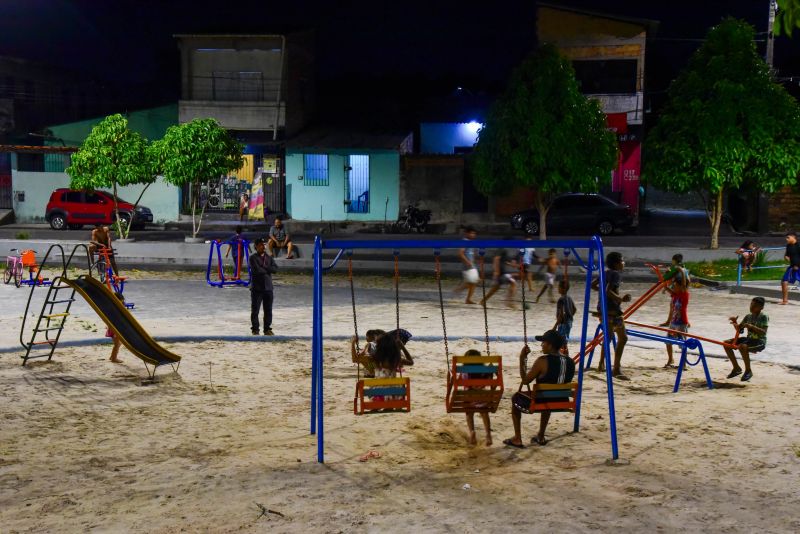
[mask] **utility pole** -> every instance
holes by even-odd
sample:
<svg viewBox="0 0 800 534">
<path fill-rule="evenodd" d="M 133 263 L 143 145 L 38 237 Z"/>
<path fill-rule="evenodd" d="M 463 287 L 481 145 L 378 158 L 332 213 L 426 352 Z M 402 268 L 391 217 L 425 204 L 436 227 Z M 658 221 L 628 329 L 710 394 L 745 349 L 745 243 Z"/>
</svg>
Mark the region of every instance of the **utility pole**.
<svg viewBox="0 0 800 534">
<path fill-rule="evenodd" d="M 777 9 L 777 0 L 769 0 L 769 10 L 767 34 L 766 56 L 765 60 L 769 67 L 771 72 L 773 71 L 774 55 L 774 30 L 773 32 Z"/>
</svg>

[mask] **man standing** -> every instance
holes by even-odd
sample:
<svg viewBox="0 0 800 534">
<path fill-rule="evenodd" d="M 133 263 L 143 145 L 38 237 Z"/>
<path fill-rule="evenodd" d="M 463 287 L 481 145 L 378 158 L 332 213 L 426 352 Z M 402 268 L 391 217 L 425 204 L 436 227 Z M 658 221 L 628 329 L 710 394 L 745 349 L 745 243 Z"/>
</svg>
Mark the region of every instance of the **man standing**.
<svg viewBox="0 0 800 534">
<path fill-rule="evenodd" d="M 277 273 L 277 266 L 273 258 L 266 254 L 266 246 L 263 239 L 258 239 L 255 245 L 256 253 L 250 257 L 251 283 L 251 331 L 253 335 L 259 335 L 259 313 L 262 306 L 264 311 L 264 335 L 274 335 L 271 327 L 272 319 L 273 289 L 272 274 Z"/>
<path fill-rule="evenodd" d="M 287 252 L 286 259 L 293 259 L 293 252 L 294 246 L 290 239 L 288 234 L 283 226 L 281 219 L 276 217 L 272 226 L 269 231 L 269 242 L 268 244 L 269 254 L 274 257 L 281 249 L 286 248 Z"/>
<path fill-rule="evenodd" d="M 797 237 L 795 232 L 790 232 L 785 235 L 787 245 L 785 253 L 785 260 L 789 262 L 789 266 L 785 272 L 781 282 L 782 292 L 782 300 L 780 304 L 784 305 L 788 304 L 788 287 L 790 283 L 797 283 L 800 279 L 800 245 L 797 241 Z"/>
</svg>

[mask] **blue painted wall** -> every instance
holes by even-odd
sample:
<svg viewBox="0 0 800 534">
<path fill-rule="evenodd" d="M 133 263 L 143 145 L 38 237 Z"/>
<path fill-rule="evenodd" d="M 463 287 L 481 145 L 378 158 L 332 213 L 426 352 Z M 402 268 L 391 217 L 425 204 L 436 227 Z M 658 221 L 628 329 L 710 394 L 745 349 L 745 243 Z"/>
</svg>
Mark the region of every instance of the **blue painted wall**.
<svg viewBox="0 0 800 534">
<path fill-rule="evenodd" d="M 475 121 L 468 123 L 424 123 L 420 124 L 420 152 L 426 154 L 454 154 L 454 147 L 471 147 L 477 142 L 478 134 L 478 130 L 481 125 Z"/>
<path fill-rule="evenodd" d="M 397 151 L 369 150 L 327 150 L 329 179 L 327 186 L 307 186 L 301 178 L 304 174 L 304 151 L 295 150 L 286 150 L 286 193 L 287 211 L 293 219 L 304 221 L 370 221 L 397 220 L 399 212 L 399 191 L 400 157 Z M 349 154 L 365 154 L 370 156 L 370 204 L 368 213 L 348 213 L 345 204 L 345 163 Z M 312 153 L 322 153 L 317 149 Z"/>
</svg>

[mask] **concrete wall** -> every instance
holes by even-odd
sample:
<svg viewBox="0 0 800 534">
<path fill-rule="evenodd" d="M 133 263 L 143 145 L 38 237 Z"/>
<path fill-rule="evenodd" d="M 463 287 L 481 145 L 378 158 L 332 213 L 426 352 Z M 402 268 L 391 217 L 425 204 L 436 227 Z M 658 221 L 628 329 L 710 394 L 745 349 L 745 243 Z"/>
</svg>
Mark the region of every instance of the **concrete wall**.
<svg viewBox="0 0 800 534">
<path fill-rule="evenodd" d="M 197 118 L 214 118 L 224 128 L 234 130 L 275 130 L 276 102 L 233 102 L 188 100 L 180 100 L 179 105 L 179 123 L 185 123 Z M 286 105 L 282 103 L 280 109 L 280 114 L 278 118 L 278 129 L 282 129 L 285 125 L 286 117 Z"/>
<path fill-rule="evenodd" d="M 328 164 L 329 186 L 306 186 L 301 178 L 304 174 L 304 153 L 287 151 L 286 160 L 286 199 L 287 211 L 293 219 L 305 221 L 371 221 L 396 220 L 399 212 L 399 173 L 400 157 L 397 152 L 368 150 L 337 150 L 328 152 L 329 158 Z M 347 213 L 344 205 L 345 195 L 345 162 L 348 154 L 368 154 L 370 158 L 370 204 L 368 213 Z"/>
<path fill-rule="evenodd" d="M 475 121 L 468 123 L 422 123 L 420 126 L 420 152 L 424 154 L 454 154 L 454 147 L 471 147 L 477 142 L 478 136 L 478 130 L 481 125 Z"/>
<path fill-rule="evenodd" d="M 51 194 L 56 188 L 69 187 L 70 178 L 66 173 L 40 172 L 25 172 L 12 170 L 12 185 L 14 193 L 13 207 L 16 221 L 20 223 L 44 222 L 46 207 Z M 159 180 L 147 189 L 140 203 L 153 211 L 154 223 L 162 223 L 179 219 L 180 192 L 179 188 Z M 119 191 L 119 197 L 131 203 L 135 202 L 144 186 L 123 186 Z M 19 201 L 21 192 L 24 196 L 24 201 Z"/>
<path fill-rule="evenodd" d="M 432 213 L 432 222 L 460 222 L 462 214 L 463 182 L 465 169 L 463 156 L 435 156 L 407 155 L 402 158 L 401 170 L 402 174 L 400 193 L 400 205 L 404 207 L 409 204 L 413 204 L 422 209 L 429 209 Z"/>
</svg>

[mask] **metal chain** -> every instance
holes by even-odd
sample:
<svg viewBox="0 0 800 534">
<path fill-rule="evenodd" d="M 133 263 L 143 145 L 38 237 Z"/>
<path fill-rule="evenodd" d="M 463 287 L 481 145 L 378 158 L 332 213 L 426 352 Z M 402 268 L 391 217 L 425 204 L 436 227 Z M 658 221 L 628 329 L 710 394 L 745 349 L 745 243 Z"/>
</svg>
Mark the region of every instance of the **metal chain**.
<svg viewBox="0 0 800 534">
<path fill-rule="evenodd" d="M 481 250 L 479 253 L 479 265 L 482 293 L 482 305 L 484 318 L 486 350 L 487 356 L 491 355 L 489 340 L 488 316 L 486 302 L 486 292 L 485 285 L 484 266 L 485 262 L 484 259 L 485 251 Z"/>
<path fill-rule="evenodd" d="M 528 347 L 527 322 L 526 312 L 527 310 L 527 305 L 525 295 L 525 286 L 527 282 L 527 274 L 523 258 L 523 254 L 520 254 L 520 272 L 522 308 L 523 324 L 523 337 L 524 345 Z"/>
<path fill-rule="evenodd" d="M 357 318 L 356 305 L 354 289 L 352 258 L 352 254 L 348 252 L 348 276 L 350 287 L 352 307 L 352 312 L 355 336 L 355 346 L 357 354 L 361 352 L 359 344 L 359 340 Z M 357 375 L 359 381 L 360 379 L 360 362 L 357 360 Z"/>
<path fill-rule="evenodd" d="M 399 290 L 399 282 L 400 278 L 399 269 L 399 251 L 394 251 L 394 277 L 395 293 L 396 315 L 396 338 L 399 342 L 400 338 L 400 313 Z"/>
<path fill-rule="evenodd" d="M 445 314 L 441 281 L 441 264 L 439 254 L 436 252 L 435 259 L 435 276 L 437 283 L 441 316 L 445 351 L 448 373 L 450 369 L 449 350 Z"/>
</svg>

